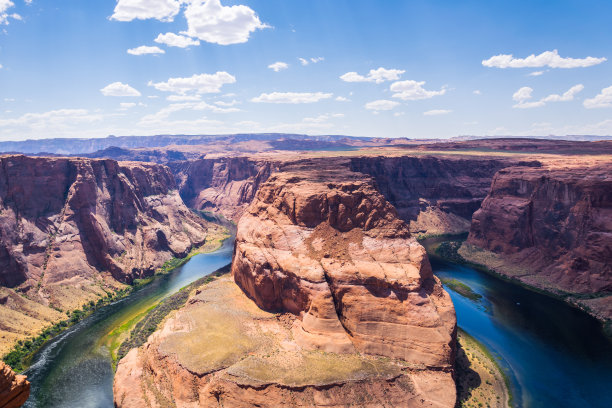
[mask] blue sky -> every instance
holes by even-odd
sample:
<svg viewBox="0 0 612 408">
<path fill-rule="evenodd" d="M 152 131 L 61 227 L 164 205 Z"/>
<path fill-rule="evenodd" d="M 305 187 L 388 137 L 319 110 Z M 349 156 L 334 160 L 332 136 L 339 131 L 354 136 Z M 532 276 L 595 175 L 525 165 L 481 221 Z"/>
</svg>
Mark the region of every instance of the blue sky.
<svg viewBox="0 0 612 408">
<path fill-rule="evenodd" d="M 421 138 L 484 135 L 612 134 L 612 2 L 604 1 L 384 0 L 30 0 L 0 0 L 0 140 L 54 137 L 100 137 L 109 135 L 194 134 L 250 132 L 275 132 Z"/>
</svg>

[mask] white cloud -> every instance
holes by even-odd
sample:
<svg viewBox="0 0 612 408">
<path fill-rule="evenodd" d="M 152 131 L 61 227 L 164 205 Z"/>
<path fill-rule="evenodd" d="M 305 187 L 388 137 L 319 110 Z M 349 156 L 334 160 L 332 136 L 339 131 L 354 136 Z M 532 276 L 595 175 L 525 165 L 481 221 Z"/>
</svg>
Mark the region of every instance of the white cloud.
<svg viewBox="0 0 612 408">
<path fill-rule="evenodd" d="M 534 76 L 539 76 L 543 75 L 545 71 L 535 71 L 533 72 L 532 72 L 528 74 L 527 75 L 527 76 L 531 76 L 536 77 Z"/>
<path fill-rule="evenodd" d="M 333 114 L 322 114 L 316 117 L 312 117 L 304 118 L 303 121 L 305 123 L 323 123 L 335 118 L 341 118 L 345 116 L 344 114 L 340 113 L 335 113 Z"/>
<path fill-rule="evenodd" d="M 393 115 L 396 117 L 404 116 L 405 114 L 405 112 L 395 112 Z"/>
<path fill-rule="evenodd" d="M 593 57 L 579 58 L 565 58 L 560 56 L 557 50 L 546 51 L 538 55 L 533 54 L 525 58 L 514 58 L 512 54 L 501 54 L 482 61 L 482 65 L 487 67 L 506 68 L 537 68 L 541 67 L 560 68 L 571 68 L 588 67 L 599 64 L 606 61 L 606 58 L 597 58 Z"/>
<path fill-rule="evenodd" d="M 369 102 L 365 104 L 365 108 L 369 110 L 380 111 L 384 111 L 391 110 L 398 106 L 399 104 L 398 102 L 389 100 L 378 100 L 370 102 Z"/>
<path fill-rule="evenodd" d="M 288 68 L 288 64 L 284 62 L 275 62 L 275 63 L 268 65 L 268 67 L 276 72 L 278 72 L 280 71 Z"/>
<path fill-rule="evenodd" d="M 347 98 L 342 96 L 339 96 L 335 98 L 336 101 L 343 102 L 347 102 L 351 101 Z"/>
<path fill-rule="evenodd" d="M 537 101 L 529 101 L 532 97 L 533 88 L 527 87 L 522 87 L 513 94 L 513 99 L 518 103 L 513 106 L 515 108 L 524 109 L 535 108 L 545 106 L 549 102 L 564 102 L 573 100 L 576 94 L 582 91 L 585 87 L 581 84 L 577 84 L 561 95 L 556 94 L 552 94 Z"/>
<path fill-rule="evenodd" d="M 14 2 L 10 0 L 0 0 L 0 25 L 4 25 L 9 24 L 9 18 L 12 18 L 17 20 L 21 20 L 21 16 L 20 15 L 15 13 L 11 14 L 10 14 L 6 11 L 14 6 Z"/>
<path fill-rule="evenodd" d="M 28 113 L 16 118 L 0 119 L 0 135 L 13 137 L 17 134 L 23 137 L 28 136 L 33 138 L 50 137 L 58 137 L 65 136 L 68 132 L 76 130 L 75 125 L 87 124 L 102 121 L 103 115 L 91 113 L 85 109 L 59 109 L 41 113 Z"/>
<path fill-rule="evenodd" d="M 175 93 L 181 95 L 185 95 L 189 93 L 197 94 L 212 93 L 219 93 L 223 85 L 235 83 L 236 81 L 235 77 L 224 71 L 220 71 L 213 74 L 197 74 L 190 77 L 182 78 L 169 78 L 168 81 L 155 83 L 151 82 L 147 85 L 155 87 L 159 91 Z"/>
<path fill-rule="evenodd" d="M 386 69 L 381 67 L 379 68 L 370 70 L 366 76 L 361 75 L 355 72 L 348 72 L 339 77 L 340 79 L 346 82 L 370 82 L 381 83 L 387 81 L 396 80 L 406 71 L 395 69 Z"/>
<path fill-rule="evenodd" d="M 447 92 L 444 87 L 438 91 L 430 91 L 423 88 L 425 81 L 406 80 L 393 83 L 390 87 L 390 91 L 394 92 L 393 97 L 405 100 L 415 100 L 428 99 L 439 95 L 443 95 Z"/>
<path fill-rule="evenodd" d="M 160 48 L 156 46 L 143 46 L 145 45 L 130 49 L 126 50 L 128 54 L 135 55 L 160 54 L 164 54 L 166 52 Z"/>
<path fill-rule="evenodd" d="M 159 34 L 154 41 L 157 43 L 164 44 L 168 46 L 173 47 L 185 48 L 189 46 L 196 46 L 200 45 L 200 41 L 183 35 L 178 35 L 174 33 L 169 32 L 165 34 Z"/>
<path fill-rule="evenodd" d="M 187 20 L 188 28 L 186 34 L 204 41 L 217 44 L 224 45 L 234 44 L 247 42 L 251 33 L 258 29 L 268 28 L 269 26 L 262 23 L 256 13 L 252 9 L 245 5 L 223 6 L 219 0 L 191 0 L 185 10 L 184 15 Z"/>
<path fill-rule="evenodd" d="M 482 94 L 480 90 L 474 90 L 472 93 L 476 95 L 480 95 Z"/>
<path fill-rule="evenodd" d="M 120 82 L 114 82 L 101 89 L 100 88 L 101 93 L 105 96 L 130 97 L 134 97 L 141 96 L 140 92 L 129 85 L 128 84 L 124 84 Z"/>
<path fill-rule="evenodd" d="M 196 101 L 200 101 L 201 99 L 201 95 L 170 95 L 165 99 L 172 102 Z"/>
<path fill-rule="evenodd" d="M 1 65 L 0 63 L 0 69 L 4 68 L 3 67 L 2 63 Z"/>
<path fill-rule="evenodd" d="M 241 102 L 234 100 L 233 100 L 229 102 L 223 101 L 217 101 L 213 103 L 215 104 L 222 107 L 230 107 L 238 104 Z"/>
<path fill-rule="evenodd" d="M 334 95 L 330 93 L 317 92 L 313 93 L 307 92 L 303 93 L 291 92 L 273 92 L 271 93 L 263 93 L 259 96 L 251 99 L 252 102 L 263 103 L 279 103 L 288 104 L 311 103 L 317 102 L 321 100 L 330 98 Z"/>
<path fill-rule="evenodd" d="M 141 118 L 140 123 L 163 123 L 174 113 L 182 111 L 203 111 L 207 110 L 216 113 L 231 113 L 240 111 L 240 109 L 234 108 L 222 108 L 203 102 L 185 102 L 183 103 L 173 103 L 161 109 L 156 113 L 147 115 Z"/>
<path fill-rule="evenodd" d="M 124 102 L 120 103 L 120 110 L 127 110 L 136 106 L 137 106 L 137 104 L 132 102 Z"/>
<path fill-rule="evenodd" d="M 315 64 L 319 62 L 324 61 L 324 57 L 318 57 L 306 58 L 298 57 L 298 59 L 303 66 L 309 65 L 311 63 Z"/>
<path fill-rule="evenodd" d="M 180 10 L 181 4 L 185 0 L 118 0 L 111 19 L 119 21 L 131 21 L 135 19 L 155 19 L 168 22 L 173 20 Z"/>
<path fill-rule="evenodd" d="M 596 108 L 601 108 L 612 107 L 612 86 L 605 88 L 597 95 L 593 98 L 587 99 L 583 102 L 584 107 L 589 109 Z"/>
<path fill-rule="evenodd" d="M 423 113 L 423 115 L 428 116 L 435 116 L 448 114 L 452 112 L 452 110 L 438 109 L 433 109 L 435 110 L 430 110 Z"/>
</svg>

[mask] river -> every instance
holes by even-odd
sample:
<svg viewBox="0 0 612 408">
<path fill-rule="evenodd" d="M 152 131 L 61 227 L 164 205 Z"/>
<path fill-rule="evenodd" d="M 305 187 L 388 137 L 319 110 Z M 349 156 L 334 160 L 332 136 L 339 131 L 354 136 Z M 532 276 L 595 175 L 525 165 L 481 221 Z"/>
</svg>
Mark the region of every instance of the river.
<svg viewBox="0 0 612 408">
<path fill-rule="evenodd" d="M 437 276 L 456 279 L 471 287 L 473 291 L 483 296 L 480 300 L 473 301 L 447 288 L 455 305 L 459 326 L 489 348 L 497 358 L 511 380 L 515 405 L 522 407 L 609 407 L 612 382 L 612 343 L 605 336 L 598 321 L 556 299 L 523 288 L 472 268 L 446 262 L 432 257 L 432 266 Z M 183 266 L 156 280 L 122 300 L 100 309 L 50 342 L 38 352 L 27 374 L 32 384 L 32 392 L 26 407 L 104 408 L 113 406 L 112 386 L 113 373 L 109 351 L 102 340 L 116 327 L 159 300 L 175 292 L 184 286 L 228 264 L 231 260 L 233 240 L 226 240 L 221 249 L 213 253 L 197 255 Z M 424 245 L 429 246 L 436 241 L 429 240 Z"/>
<path fill-rule="evenodd" d="M 594 318 L 560 300 L 535 292 L 472 268 L 443 261 L 430 255 L 433 270 L 438 277 L 455 279 L 465 284 L 482 297 L 480 300 L 471 300 L 446 287 L 453 301 L 457 313 L 458 326 L 480 341 L 497 357 L 500 364 L 511 380 L 515 406 L 537 408 L 581 408 L 585 407 L 604 408 L 612 406 L 612 340 L 604 335 L 601 324 Z M 422 243 L 429 249 L 439 240 L 431 239 Z"/>
<path fill-rule="evenodd" d="M 115 328 L 160 300 L 176 292 L 181 288 L 198 279 L 217 270 L 231 262 L 233 243 L 233 239 L 226 239 L 219 250 L 212 253 L 195 255 L 187 263 L 134 292 L 130 296 L 98 310 L 45 345 L 35 356 L 31 366 L 25 373 L 31 383 L 31 395 L 25 407 L 90 408 L 102 408 L 113 407 L 113 372 L 109 350 L 102 340 Z"/>
</svg>

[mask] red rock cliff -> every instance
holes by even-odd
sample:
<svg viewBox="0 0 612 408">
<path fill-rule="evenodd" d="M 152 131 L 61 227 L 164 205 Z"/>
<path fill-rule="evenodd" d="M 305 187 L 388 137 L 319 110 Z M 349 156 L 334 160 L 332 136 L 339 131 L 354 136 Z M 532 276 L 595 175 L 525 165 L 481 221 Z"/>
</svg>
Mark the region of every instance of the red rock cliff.
<svg viewBox="0 0 612 408">
<path fill-rule="evenodd" d="M 477 261 L 485 258 L 483 253 L 478 254 L 478 247 L 492 253 L 491 263 L 498 263 L 496 270 L 534 286 L 558 293 L 600 295 L 612 294 L 612 165 L 603 165 L 594 167 L 544 168 L 513 167 L 501 170 L 494 177 L 490 192 L 480 208 L 474 215 L 467 245 L 462 251 L 465 256 Z M 585 301 L 590 306 L 612 319 L 612 297 Z"/>
<path fill-rule="evenodd" d="M 58 320 L 54 309 L 71 310 L 90 300 L 95 300 L 118 282 L 130 283 L 133 279 L 148 276 L 172 256 L 181 257 L 187 255 L 193 246 L 202 243 L 206 238 L 207 223 L 193 214 L 183 203 L 176 189 L 174 178 L 166 167 L 152 164 L 103 160 L 56 158 L 33 158 L 22 156 L 0 156 L 0 285 L 25 294 L 27 299 L 15 300 L 8 289 L 1 289 L 5 300 L 0 307 L 12 309 L 17 314 L 24 313 L 35 321 L 23 320 L 21 326 L 11 328 L 10 319 L 3 323 L 3 331 L 26 334 L 33 328 L 40 328 L 45 320 Z M 32 301 L 50 308 L 48 312 L 32 309 L 36 306 L 16 304 Z M 26 319 L 16 315 L 15 319 Z"/>
</svg>

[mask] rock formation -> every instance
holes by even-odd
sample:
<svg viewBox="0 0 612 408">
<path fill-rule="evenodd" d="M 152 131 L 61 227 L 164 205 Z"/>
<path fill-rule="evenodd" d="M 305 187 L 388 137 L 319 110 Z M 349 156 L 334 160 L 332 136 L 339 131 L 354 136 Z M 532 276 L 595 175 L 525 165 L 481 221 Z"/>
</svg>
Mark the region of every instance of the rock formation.
<svg viewBox="0 0 612 408">
<path fill-rule="evenodd" d="M 253 199 L 260 184 L 266 181 L 276 164 L 269 161 L 257 161 L 244 157 L 234 157 L 236 158 L 204 159 L 171 163 L 170 166 L 177 179 L 180 189 L 181 196 L 188 206 L 197 210 L 218 212 L 230 220 L 237 222 L 244 210 Z"/>
<path fill-rule="evenodd" d="M 455 387 L 452 375 L 456 329 L 454 309 L 450 298 L 432 272 L 424 249 L 410 235 L 409 229 L 367 176 L 340 168 L 325 170 L 293 166 L 273 175 L 263 185 L 239 222 L 232 272 L 236 284 L 226 278 L 200 288 L 189 300 L 187 306 L 168 319 L 142 348 L 133 350 L 120 362 L 115 379 L 115 404 L 120 407 L 177 405 L 184 406 L 280 407 L 285 406 L 369 407 L 390 406 L 415 407 L 454 407 Z"/>
<path fill-rule="evenodd" d="M 9 366 L 0 361 L 0 407 L 5 408 L 17 408 L 22 406 L 28 399 L 30 391 L 30 384 L 23 375 L 16 375 Z"/>
<path fill-rule="evenodd" d="M 459 251 L 464 257 L 487 266 L 530 285 L 562 295 L 573 295 L 577 298 L 592 298 L 578 301 L 600 318 L 612 319 L 612 238 L 612 165 L 563 167 L 547 166 L 540 168 L 514 167 L 501 170 L 496 174 L 489 194 L 473 217 L 470 233 L 466 245 Z"/>
<path fill-rule="evenodd" d="M 195 215 L 184 205 L 176 189 L 174 178 L 168 169 L 160 165 L 102 160 L 55 158 L 31 158 L 23 156 L 2 156 L 0 160 L 0 285 L 6 287 L 0 291 L 0 307 L 2 314 L 2 345 L 18 338 L 34 334 L 43 326 L 62 317 L 61 311 L 72 310 L 111 291 L 119 282 L 130 283 L 134 279 L 149 276 L 168 259 L 187 255 L 193 247 L 205 241 L 208 223 Z"/>
</svg>

